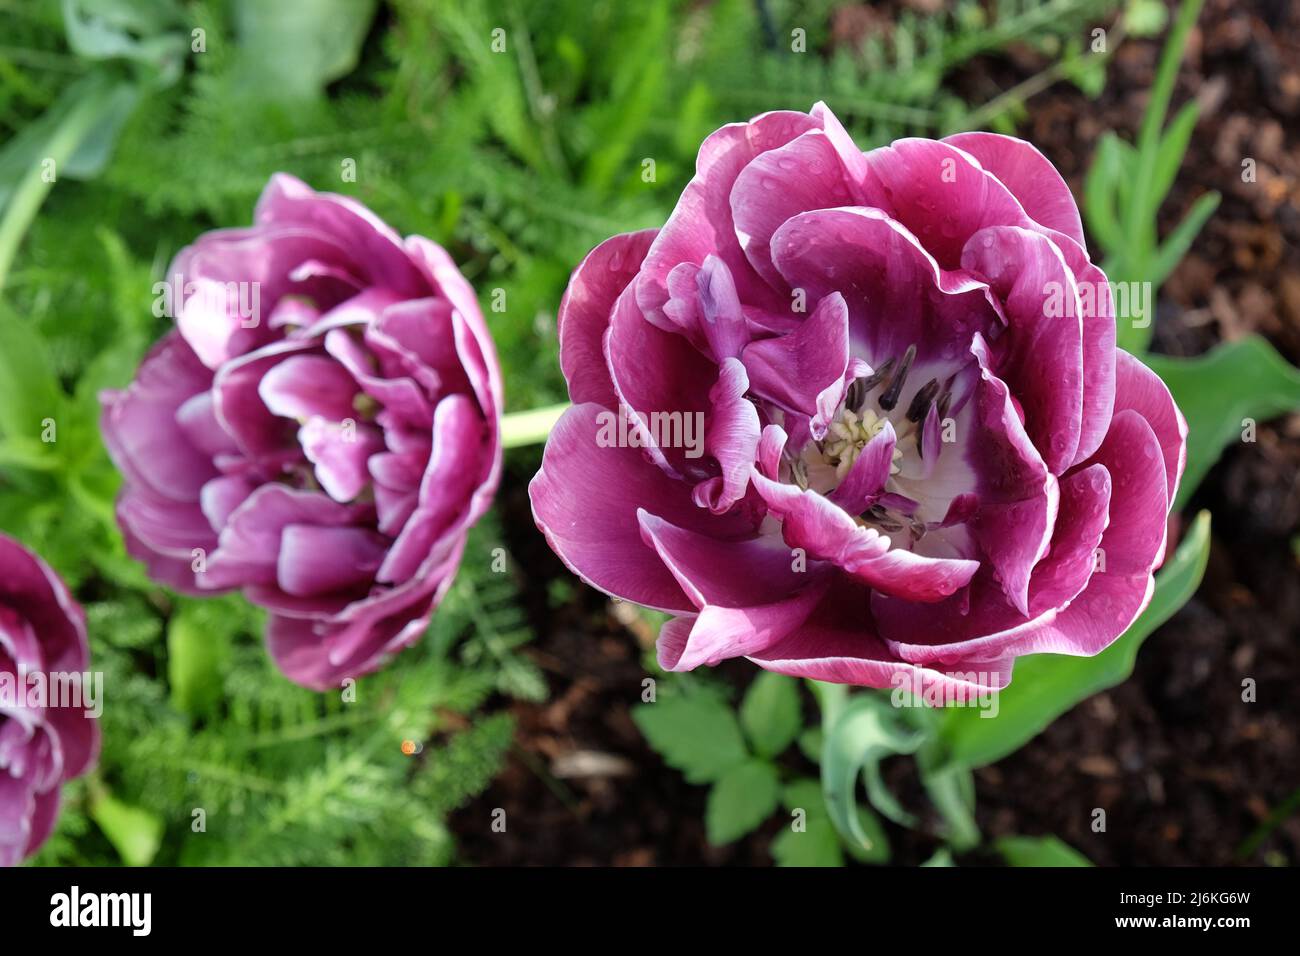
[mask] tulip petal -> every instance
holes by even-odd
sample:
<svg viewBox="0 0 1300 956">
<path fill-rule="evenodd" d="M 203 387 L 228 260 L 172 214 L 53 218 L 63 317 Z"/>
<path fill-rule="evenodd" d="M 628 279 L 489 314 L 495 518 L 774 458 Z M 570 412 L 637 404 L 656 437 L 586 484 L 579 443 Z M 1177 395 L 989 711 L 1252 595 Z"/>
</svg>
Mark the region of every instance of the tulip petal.
<svg viewBox="0 0 1300 956">
<path fill-rule="evenodd" d="M 567 383 L 570 397 L 574 403 L 594 402 L 612 409 L 618 404 L 605 362 L 602 345 L 605 332 L 611 323 L 614 304 L 636 275 L 658 230 L 646 230 L 614 236 L 595 247 L 575 269 L 560 304 L 557 319 L 557 332 L 560 344 L 560 364 Z"/>
<path fill-rule="evenodd" d="M 741 357 L 756 395 L 769 400 L 784 408 L 807 416 L 816 423 L 813 427 L 814 438 L 823 435 L 843 396 L 846 370 L 850 362 L 848 312 L 843 296 L 833 291 L 819 301 L 811 316 L 789 335 L 755 341 L 746 347 Z"/>
<path fill-rule="evenodd" d="M 689 485 L 673 479 L 646 459 L 641 450 L 599 442 L 611 411 L 591 403 L 572 406 L 555 426 L 546 445 L 541 468 L 528 487 L 535 520 L 555 552 L 576 575 L 602 591 L 647 606 L 678 613 L 689 612 L 693 606 L 668 569 L 643 542 L 636 514 L 639 507 L 672 523 L 725 539 L 750 534 L 753 524 L 739 513 L 716 516 L 692 504 Z"/>
<path fill-rule="evenodd" d="M 1086 249 L 1079 211 L 1069 188 L 1053 164 L 1028 142 L 1005 135 L 986 132 L 965 132 L 946 137 L 943 141 L 971 155 L 1006 187 L 1017 200 L 1028 216 L 1041 225 L 1065 234 Z"/>
<path fill-rule="evenodd" d="M 929 602 L 940 600 L 966 584 L 979 567 L 979 562 L 968 559 L 931 558 L 890 546 L 890 540 L 873 529 L 860 526 L 841 508 L 816 492 L 769 480 L 756 469 L 751 473 L 751 481 L 774 517 L 781 519 L 783 539 L 791 548 L 803 548 L 809 558 L 832 562 L 854 577 L 875 588 L 916 601 Z"/>
<path fill-rule="evenodd" d="M 748 123 L 728 124 L 706 138 L 698 153 L 695 176 L 683 192 L 670 218 L 652 243 L 641 270 L 643 282 L 638 301 L 647 313 L 657 310 L 667 298 L 666 284 L 668 273 L 681 261 L 702 264 L 707 256 L 714 253 L 729 267 L 742 301 L 778 313 L 787 311 L 789 301 L 770 287 L 752 268 L 737 239 L 730 201 L 732 190 L 741 171 L 761 154 L 784 145 L 817 125 L 815 120 L 803 113 L 779 111 L 760 115 Z"/>
<path fill-rule="evenodd" d="M 1033 568 L 1049 550 L 1059 502 L 1059 485 L 1026 433 L 1012 401 L 1008 386 L 989 369 L 990 358 L 987 344 L 977 332 L 971 351 L 979 362 L 981 377 L 976 399 L 976 426 L 980 432 L 969 440 L 981 484 L 976 490 L 982 504 L 968 525 L 995 570 L 1011 603 L 1028 616 L 1028 590 Z"/>
<path fill-rule="evenodd" d="M 983 277 L 1001 300 L 1009 327 L 993 345 L 997 373 L 1017 398 L 1025 414 L 1025 429 L 1053 474 L 1062 474 L 1072 463 L 1077 449 L 1083 413 L 1083 355 L 1081 306 L 1075 280 L 1058 248 L 1047 237 L 1018 227 L 998 226 L 974 234 L 962 254 L 962 268 Z"/>
<path fill-rule="evenodd" d="M 822 129 L 814 129 L 803 133 L 788 143 L 759 155 L 740 172 L 730 193 L 731 214 L 742 250 L 755 271 L 774 288 L 783 289 L 784 277 L 772 261 L 771 241 L 774 233 L 794 215 L 812 210 L 858 204 L 861 200 L 850 183 L 837 151 Z"/>
<path fill-rule="evenodd" d="M 359 527 L 324 527 L 312 525 L 292 524 L 284 527 L 281 536 L 277 565 L 276 582 L 288 594 L 305 598 L 367 586 L 372 582 L 387 552 L 387 539 L 375 532 Z"/>
<path fill-rule="evenodd" d="M 1157 438 L 1165 465 L 1168 501 L 1172 503 L 1177 495 L 1178 486 L 1186 464 L 1187 422 L 1175 403 L 1167 387 L 1155 373 L 1138 359 L 1121 350 L 1117 350 L 1114 415 L 1118 415 L 1125 410 L 1137 411 L 1148 422 Z"/>
<path fill-rule="evenodd" d="M 854 207 L 807 212 L 790 218 L 772 237 L 772 256 L 777 267 L 792 287 L 804 289 L 813 301 L 837 291 L 842 294 L 850 314 L 851 342 L 873 367 L 900 356 L 914 344 L 920 361 L 911 374 L 918 385 L 927 381 L 927 364 L 940 365 L 943 376 L 951 373 L 951 363 L 964 363 L 973 332 L 997 327 L 1001 320 L 990 300 L 987 285 L 969 274 L 942 267 L 904 226 L 876 208 Z"/>
</svg>

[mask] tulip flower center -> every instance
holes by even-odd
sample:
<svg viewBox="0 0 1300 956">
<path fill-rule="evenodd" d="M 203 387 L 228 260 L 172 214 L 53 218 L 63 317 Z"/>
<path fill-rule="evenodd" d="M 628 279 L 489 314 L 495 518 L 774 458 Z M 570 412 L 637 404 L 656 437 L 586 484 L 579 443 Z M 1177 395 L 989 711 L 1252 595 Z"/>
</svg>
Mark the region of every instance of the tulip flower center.
<svg viewBox="0 0 1300 956">
<path fill-rule="evenodd" d="M 953 376 L 941 381 L 934 377 L 908 392 L 908 378 L 916 357 L 916 346 L 911 346 L 901 355 L 893 357 L 847 387 L 844 400 L 820 440 L 811 440 L 789 461 L 789 478 L 801 487 L 832 497 L 862 525 L 874 527 L 903 547 L 913 547 L 933 526 L 924 513 L 936 511 L 942 518 L 947 501 L 927 507 L 926 478 L 933 472 L 942 447 L 939 429 L 952 401 Z M 863 488 L 862 475 L 850 481 L 854 466 L 888 425 L 894 437 L 887 470 L 877 457 L 874 476 Z M 879 445 L 875 454 L 884 455 Z"/>
</svg>

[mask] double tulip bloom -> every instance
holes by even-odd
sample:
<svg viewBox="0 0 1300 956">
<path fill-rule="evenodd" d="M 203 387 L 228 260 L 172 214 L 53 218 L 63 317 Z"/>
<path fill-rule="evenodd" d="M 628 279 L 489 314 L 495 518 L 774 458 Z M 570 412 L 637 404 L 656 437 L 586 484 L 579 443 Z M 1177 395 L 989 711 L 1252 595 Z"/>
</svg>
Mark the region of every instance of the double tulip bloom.
<svg viewBox="0 0 1300 956">
<path fill-rule="evenodd" d="M 155 346 L 126 390 L 104 394 L 102 430 L 107 447 L 126 480 L 116 510 L 131 554 L 145 561 L 152 577 L 188 594 L 208 594 L 237 588 L 268 611 L 267 639 L 270 653 L 288 678 L 320 690 L 374 670 L 390 655 L 418 640 L 454 577 L 469 527 L 486 511 L 499 480 L 501 383 L 494 348 L 473 292 L 443 249 L 418 235 L 402 239 L 360 204 L 343 197 L 315 192 L 291 176 L 276 175 L 261 195 L 253 227 L 210 232 L 178 255 L 168 275 L 176 327 Z"/>
<path fill-rule="evenodd" d="M 1115 318 L 1107 278 L 1088 258 L 1077 207 L 1056 169 L 1030 145 L 1004 136 L 970 132 L 939 141 L 910 138 L 864 154 L 821 103 L 809 113 L 775 112 L 717 130 L 700 147 L 696 174 L 662 229 L 615 236 L 592 251 L 572 276 L 559 316 L 561 363 L 574 404 L 553 431 L 531 493 L 536 521 L 559 556 L 584 580 L 613 595 L 674 614 L 658 638 L 659 662 L 676 671 L 742 656 L 780 673 L 858 685 L 968 691 L 1006 685 L 1016 657 L 1034 652 L 1095 655 L 1121 634 L 1148 602 L 1166 543 L 1166 520 L 1185 461 L 1186 424 L 1157 375 L 1115 345 Z M 690 421 L 703 422 L 702 448 L 683 442 Z"/>
<path fill-rule="evenodd" d="M 85 703 L 77 687 L 87 671 L 89 654 L 84 615 L 55 574 L 43 561 L 9 538 L 0 535 L 0 867 L 11 866 L 34 853 L 50 835 L 58 815 L 61 787 L 65 782 L 86 772 L 96 761 L 100 741 L 98 725 L 81 704 Z"/>
</svg>

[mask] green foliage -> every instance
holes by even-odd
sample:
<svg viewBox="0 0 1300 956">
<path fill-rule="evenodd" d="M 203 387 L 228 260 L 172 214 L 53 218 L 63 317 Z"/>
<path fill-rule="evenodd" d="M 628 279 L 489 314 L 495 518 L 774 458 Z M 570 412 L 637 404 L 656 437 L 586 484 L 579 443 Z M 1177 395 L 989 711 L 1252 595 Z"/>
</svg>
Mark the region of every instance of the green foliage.
<svg viewBox="0 0 1300 956">
<path fill-rule="evenodd" d="M 146 810 L 126 805 L 108 793 L 102 792 L 92 797 L 88 813 L 116 850 L 123 863 L 129 866 L 147 866 L 155 857 L 160 847 L 165 824 L 158 816 Z"/>
<path fill-rule="evenodd" d="M 995 848 L 1011 866 L 1022 867 L 1087 867 L 1092 865 L 1083 855 L 1054 836 L 1036 837 L 1002 837 L 994 843 Z"/>
<path fill-rule="evenodd" d="M 648 741 L 670 766 L 681 771 L 689 783 L 713 783 L 729 770 L 744 762 L 748 754 L 739 724 L 730 707 L 710 691 L 691 690 L 658 699 L 633 710 L 633 719 Z"/>
<path fill-rule="evenodd" d="M 754 829 L 776 809 L 780 793 L 780 786 L 777 770 L 772 764 L 760 759 L 750 759 L 729 769 L 720 776 L 709 792 L 706 809 L 706 826 L 709 843 L 720 845 L 733 841 Z"/>
<path fill-rule="evenodd" d="M 631 716 L 652 747 L 690 783 L 709 784 L 705 818 L 708 841 L 715 845 L 727 844 L 754 830 L 775 812 L 782 797 L 783 768 L 774 761 L 792 744 L 802 727 L 798 682 L 784 676 L 763 673 L 750 685 L 736 714 L 718 689 L 705 681 L 672 679 L 654 701 L 637 707 Z M 809 843 L 785 844 L 779 852 L 793 859 L 815 851 L 816 833 Z"/>
<path fill-rule="evenodd" d="M 770 757 L 785 751 L 802 727 L 798 686 L 793 679 L 765 671 L 759 674 L 751 684 L 742 702 L 739 713 L 740 721 L 752 748 L 761 756 Z"/>
<path fill-rule="evenodd" d="M 1289 365 L 1266 340 L 1253 336 L 1220 345 L 1205 355 L 1188 359 L 1149 354 L 1145 360 L 1167 385 L 1188 422 L 1187 465 L 1174 507 L 1182 508 L 1226 446 L 1254 432 L 1254 422 L 1300 408 L 1300 371 Z"/>
<path fill-rule="evenodd" d="M 771 851 L 777 865 L 796 867 L 833 867 L 843 865 L 844 859 L 839 834 L 826 811 L 819 781 L 805 778 L 793 781 L 783 789 L 782 803 L 795 819 L 772 842 Z"/>
<path fill-rule="evenodd" d="M 857 801 L 856 787 L 859 777 L 865 779 L 869 791 L 894 814 L 901 809 L 885 791 L 879 775 L 879 764 L 887 755 L 915 753 L 924 740 L 923 734 L 907 724 L 905 715 L 891 705 L 887 698 L 872 692 L 851 696 L 846 703 L 831 705 L 828 697 L 823 694 L 825 737 L 821 762 L 821 776 L 824 799 L 831 820 L 851 850 L 868 862 L 886 862 L 889 858 L 889 847 L 876 815 Z"/>
<path fill-rule="evenodd" d="M 1083 209 L 1089 229 L 1107 255 L 1103 268 L 1112 283 L 1149 283 L 1157 290 L 1181 259 L 1220 201 L 1217 192 L 1201 195 L 1183 219 L 1161 243 L 1157 236 L 1157 215 L 1179 170 L 1199 114 L 1196 101 L 1188 102 L 1165 127 L 1169 104 L 1187 38 L 1204 0 L 1183 0 L 1175 24 L 1166 43 L 1136 144 L 1131 146 L 1109 130 L 1101 137 L 1086 182 Z M 1151 340 L 1153 315 L 1117 315 L 1118 345 L 1139 354 Z"/>
</svg>

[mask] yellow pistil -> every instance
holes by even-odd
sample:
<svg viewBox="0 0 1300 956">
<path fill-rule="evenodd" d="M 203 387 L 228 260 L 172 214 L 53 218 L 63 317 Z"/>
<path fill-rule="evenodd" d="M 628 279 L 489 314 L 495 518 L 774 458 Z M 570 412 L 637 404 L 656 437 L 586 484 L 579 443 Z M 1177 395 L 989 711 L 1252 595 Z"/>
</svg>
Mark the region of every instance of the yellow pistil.
<svg viewBox="0 0 1300 956">
<path fill-rule="evenodd" d="M 887 419 L 878 415 L 870 409 L 865 409 L 859 414 L 847 408 L 842 410 L 833 423 L 829 426 L 827 435 L 821 447 L 828 463 L 834 465 L 837 480 L 842 482 L 867 443 L 883 429 Z M 890 473 L 897 474 L 900 470 L 901 450 L 896 444 L 893 452 Z"/>
</svg>

